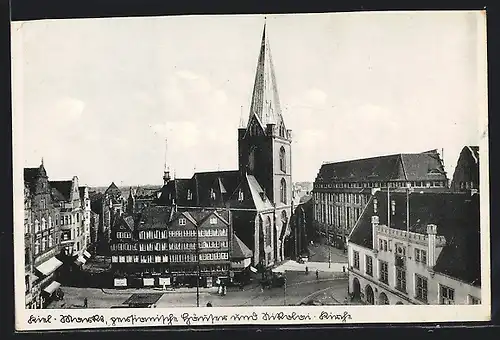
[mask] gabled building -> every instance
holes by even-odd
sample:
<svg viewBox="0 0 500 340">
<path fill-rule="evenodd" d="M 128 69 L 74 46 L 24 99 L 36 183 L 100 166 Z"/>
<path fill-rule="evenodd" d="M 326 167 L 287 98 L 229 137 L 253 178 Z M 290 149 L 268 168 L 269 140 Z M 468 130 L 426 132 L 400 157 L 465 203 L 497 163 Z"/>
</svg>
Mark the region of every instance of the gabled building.
<svg viewBox="0 0 500 340">
<path fill-rule="evenodd" d="M 180 285 L 199 285 L 210 286 L 218 279 L 230 278 L 230 253 L 232 236 L 228 210 L 214 209 L 206 210 L 202 209 L 178 210 L 174 208 L 165 206 L 152 206 L 144 209 L 135 219 L 130 216 L 122 216 L 116 220 L 111 232 L 111 241 L 112 267 L 115 277 L 115 286 L 159 286 L 175 284 Z"/>
<path fill-rule="evenodd" d="M 317 235 L 327 238 L 328 243 L 345 250 L 345 240 L 361 214 L 371 196 L 371 188 L 388 188 L 392 189 L 410 187 L 434 191 L 448 191 L 448 180 L 442 160 L 436 149 L 425 152 L 408 154 L 398 154 L 339 162 L 323 164 L 320 169 L 313 185 L 314 223 Z"/>
<path fill-rule="evenodd" d="M 80 195 L 80 191 L 78 181 L 78 179 L 75 175 L 72 180 L 60 181 L 50 181 L 52 200 L 58 205 L 60 212 L 61 244 L 62 250 L 65 255 L 76 259 L 79 256 L 87 249 L 87 242 L 90 232 L 86 233 L 85 226 L 85 214 L 87 209 L 85 203 L 85 195 L 83 203 Z"/>
<path fill-rule="evenodd" d="M 25 230 L 25 277 L 26 299 L 26 308 L 35 309 L 45 308 L 53 298 L 59 286 L 58 277 L 58 271 L 63 263 L 58 257 L 60 253 L 60 227 L 59 223 L 60 213 L 58 205 L 52 201 L 51 188 L 43 162 L 36 168 L 24 168 Z"/>
<path fill-rule="evenodd" d="M 408 191 L 401 189 L 387 193 L 387 190 L 374 189 L 374 193 L 371 197 L 355 227 L 349 236 L 348 251 L 349 261 L 349 289 L 353 298 L 367 304 L 479 304 L 481 297 L 481 284 L 479 194 L 465 193 L 445 193 L 431 192 L 417 189 Z"/>
<path fill-rule="evenodd" d="M 169 169 L 164 172 L 164 185 L 155 204 L 183 208 L 228 208 L 231 212 L 235 234 L 253 253 L 253 265 L 262 264 L 268 267 L 284 259 L 285 241 L 290 234 L 289 223 L 292 211 L 292 180 L 291 155 L 292 131 L 286 127 L 279 98 L 276 78 L 266 28 L 264 24 L 257 65 L 248 122 L 242 117 L 238 131 L 238 169 L 227 171 L 199 172 L 186 179 L 171 179 Z"/>
<path fill-rule="evenodd" d="M 451 184 L 451 189 L 458 192 L 463 191 L 474 191 L 479 192 L 479 171 L 480 173 L 479 164 L 479 146 L 465 146 L 462 150 L 459 156 Z"/>
</svg>

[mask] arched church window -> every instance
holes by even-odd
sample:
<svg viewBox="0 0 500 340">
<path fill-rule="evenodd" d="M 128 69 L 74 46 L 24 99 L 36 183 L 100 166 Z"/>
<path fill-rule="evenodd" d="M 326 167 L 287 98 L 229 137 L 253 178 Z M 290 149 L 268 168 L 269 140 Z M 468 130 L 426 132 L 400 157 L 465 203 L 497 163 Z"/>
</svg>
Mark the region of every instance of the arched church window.
<svg viewBox="0 0 500 340">
<path fill-rule="evenodd" d="M 283 145 L 280 149 L 279 157 L 280 161 L 280 169 L 282 172 L 286 172 L 286 153 L 284 148 Z"/>
<path fill-rule="evenodd" d="M 254 171 L 255 167 L 255 159 L 256 149 L 257 148 L 253 147 L 250 152 L 248 162 L 248 170 L 252 172 Z"/>
<path fill-rule="evenodd" d="M 266 243 L 267 245 L 271 245 L 271 238 L 272 234 L 271 221 L 270 217 L 268 216 L 266 220 L 265 231 Z"/>
<path fill-rule="evenodd" d="M 287 214 L 285 210 L 283 210 L 281 214 L 281 216 L 282 226 L 285 227 L 287 225 L 288 221 Z"/>
<path fill-rule="evenodd" d="M 281 179 L 280 188 L 280 201 L 285 204 L 287 203 L 287 196 L 286 192 L 287 188 L 286 180 L 283 178 Z"/>
</svg>

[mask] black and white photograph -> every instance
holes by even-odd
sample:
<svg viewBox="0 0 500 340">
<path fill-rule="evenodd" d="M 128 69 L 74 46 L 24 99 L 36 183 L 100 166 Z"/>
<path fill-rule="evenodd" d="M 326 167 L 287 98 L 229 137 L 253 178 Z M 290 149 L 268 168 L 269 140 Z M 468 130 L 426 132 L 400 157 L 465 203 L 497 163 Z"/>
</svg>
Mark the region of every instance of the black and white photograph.
<svg viewBox="0 0 500 340">
<path fill-rule="evenodd" d="M 487 321 L 490 317 L 490 266 L 486 32 L 485 11 L 397 11 L 266 15 L 204 15 L 43 20 L 12 22 L 12 63 L 16 328 L 23 330 L 182 325 L 281 324 L 460 321 Z"/>
</svg>

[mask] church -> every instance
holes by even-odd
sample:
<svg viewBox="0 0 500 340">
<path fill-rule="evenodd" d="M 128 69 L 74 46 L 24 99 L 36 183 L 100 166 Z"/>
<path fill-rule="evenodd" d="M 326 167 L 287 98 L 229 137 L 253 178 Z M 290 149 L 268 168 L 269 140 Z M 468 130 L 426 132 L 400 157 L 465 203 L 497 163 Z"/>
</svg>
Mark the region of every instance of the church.
<svg viewBox="0 0 500 340">
<path fill-rule="evenodd" d="M 153 205 L 168 206 L 183 210 L 194 210 L 220 208 L 231 211 L 233 232 L 253 253 L 252 264 L 270 266 L 284 259 L 290 232 L 289 222 L 292 212 L 292 180 L 291 157 L 292 131 L 286 127 L 279 99 L 276 77 L 265 23 L 264 25 L 252 95 L 250 110 L 247 125 L 242 117 L 237 133 L 238 143 L 238 169 L 225 171 L 197 172 L 189 179 L 172 178 L 168 166 L 164 172 L 164 183 Z"/>
</svg>

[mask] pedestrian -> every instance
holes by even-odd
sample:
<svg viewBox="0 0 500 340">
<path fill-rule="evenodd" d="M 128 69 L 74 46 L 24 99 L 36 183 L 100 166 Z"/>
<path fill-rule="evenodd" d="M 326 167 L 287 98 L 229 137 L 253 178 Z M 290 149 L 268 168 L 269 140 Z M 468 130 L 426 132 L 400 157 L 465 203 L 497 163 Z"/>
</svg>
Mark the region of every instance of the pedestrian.
<svg viewBox="0 0 500 340">
<path fill-rule="evenodd" d="M 84 301 L 84 308 L 88 308 L 88 300 L 85 296 Z"/>
<path fill-rule="evenodd" d="M 319 277 L 319 272 L 317 268 L 316 270 L 316 278 L 318 281 Z"/>
<path fill-rule="evenodd" d="M 309 271 L 309 269 L 307 265 L 305 268 L 305 274 L 307 275 Z"/>
<path fill-rule="evenodd" d="M 343 273 L 345 273 L 345 269 L 346 269 L 344 265 L 343 267 Z"/>
<path fill-rule="evenodd" d="M 206 306 L 208 307 L 212 307 L 212 306 L 211 302 L 208 302 Z"/>
</svg>

